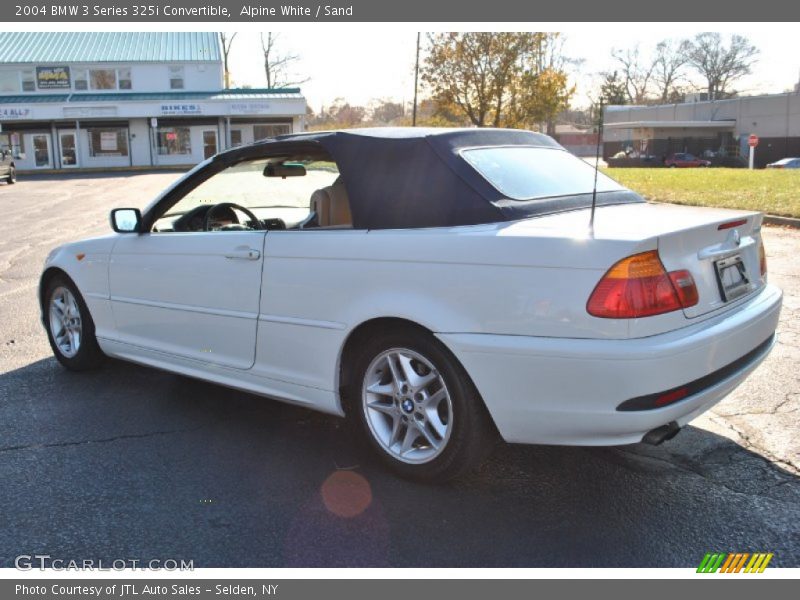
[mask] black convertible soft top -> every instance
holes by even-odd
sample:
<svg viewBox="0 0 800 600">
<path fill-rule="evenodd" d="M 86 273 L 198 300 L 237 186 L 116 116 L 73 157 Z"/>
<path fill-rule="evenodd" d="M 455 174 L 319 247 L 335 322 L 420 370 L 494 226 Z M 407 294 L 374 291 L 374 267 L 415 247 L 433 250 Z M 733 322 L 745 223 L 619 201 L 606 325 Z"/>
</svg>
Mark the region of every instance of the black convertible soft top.
<svg viewBox="0 0 800 600">
<path fill-rule="evenodd" d="M 349 197 L 354 229 L 414 228 L 478 224 L 500 222 L 591 206 L 591 193 L 520 201 L 506 197 L 494 187 L 459 154 L 466 148 L 514 146 L 544 147 L 565 150 L 550 137 L 535 132 L 507 129 L 366 128 L 360 129 L 285 135 L 226 151 L 216 156 L 209 167 L 212 174 L 233 163 L 248 159 L 276 157 L 330 159 L 336 162 Z M 628 190 L 597 193 L 597 206 L 643 201 L 639 196 Z"/>
</svg>

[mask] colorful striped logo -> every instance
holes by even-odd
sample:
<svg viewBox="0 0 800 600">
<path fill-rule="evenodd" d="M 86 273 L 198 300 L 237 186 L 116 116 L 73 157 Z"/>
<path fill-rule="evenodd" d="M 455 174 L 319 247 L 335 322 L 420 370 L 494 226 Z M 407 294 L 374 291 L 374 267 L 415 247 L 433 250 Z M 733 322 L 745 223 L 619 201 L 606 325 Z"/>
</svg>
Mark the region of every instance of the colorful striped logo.
<svg viewBox="0 0 800 600">
<path fill-rule="evenodd" d="M 773 556 L 773 553 L 706 553 L 696 572 L 701 573 L 737 573 L 741 572 L 748 573 L 763 573 L 767 567 Z"/>
</svg>

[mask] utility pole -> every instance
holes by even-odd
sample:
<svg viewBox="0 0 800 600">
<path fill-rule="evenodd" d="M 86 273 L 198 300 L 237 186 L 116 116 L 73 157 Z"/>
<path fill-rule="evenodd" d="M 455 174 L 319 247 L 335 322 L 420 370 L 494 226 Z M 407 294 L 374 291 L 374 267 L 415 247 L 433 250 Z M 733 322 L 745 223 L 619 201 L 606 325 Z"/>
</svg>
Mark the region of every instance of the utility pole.
<svg viewBox="0 0 800 600">
<path fill-rule="evenodd" d="M 420 32 L 417 33 L 416 50 L 415 70 L 414 91 L 413 109 L 412 120 L 412 126 L 416 127 L 417 115 L 418 82 L 419 66 L 420 38 Z"/>
</svg>

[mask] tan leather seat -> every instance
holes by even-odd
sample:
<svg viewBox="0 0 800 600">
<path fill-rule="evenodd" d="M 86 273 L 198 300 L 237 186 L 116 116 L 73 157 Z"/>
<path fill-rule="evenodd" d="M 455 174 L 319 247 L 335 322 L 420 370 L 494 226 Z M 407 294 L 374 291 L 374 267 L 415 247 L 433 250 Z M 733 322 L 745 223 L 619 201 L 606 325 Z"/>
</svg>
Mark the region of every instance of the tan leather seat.
<svg viewBox="0 0 800 600">
<path fill-rule="evenodd" d="M 337 179 L 332 185 L 315 191 L 312 195 L 310 203 L 310 209 L 316 213 L 319 227 L 339 227 L 352 226 L 352 219 L 347 192 L 341 180 Z"/>
</svg>

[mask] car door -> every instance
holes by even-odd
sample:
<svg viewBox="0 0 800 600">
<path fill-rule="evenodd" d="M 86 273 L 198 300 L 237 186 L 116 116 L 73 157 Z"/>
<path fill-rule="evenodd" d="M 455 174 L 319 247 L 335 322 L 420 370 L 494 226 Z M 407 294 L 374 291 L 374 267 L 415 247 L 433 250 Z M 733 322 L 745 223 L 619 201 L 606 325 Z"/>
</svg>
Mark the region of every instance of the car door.
<svg viewBox="0 0 800 600">
<path fill-rule="evenodd" d="M 4 177 L 8 175 L 10 171 L 11 157 L 10 151 L 4 149 L 0 151 L 0 177 Z"/>
<path fill-rule="evenodd" d="M 254 363 L 265 236 L 267 231 L 242 230 L 236 231 L 163 232 L 121 236 L 114 247 L 109 268 L 109 288 L 118 340 L 139 348 L 225 367 L 248 370 Z"/>
</svg>

